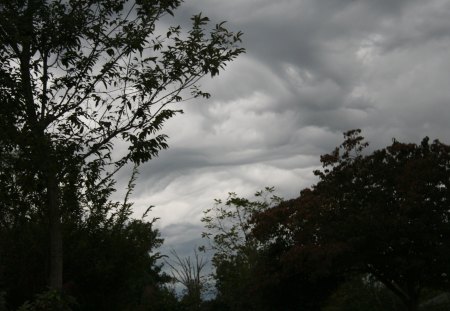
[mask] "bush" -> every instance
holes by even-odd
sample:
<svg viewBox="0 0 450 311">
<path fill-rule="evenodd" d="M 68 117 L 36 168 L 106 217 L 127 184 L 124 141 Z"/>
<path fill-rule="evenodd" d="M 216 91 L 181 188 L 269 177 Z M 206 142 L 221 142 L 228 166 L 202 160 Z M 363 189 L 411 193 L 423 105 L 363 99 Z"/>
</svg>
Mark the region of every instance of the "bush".
<svg viewBox="0 0 450 311">
<path fill-rule="evenodd" d="M 76 303 L 74 298 L 70 296 L 62 294 L 61 292 L 54 290 L 49 290 L 40 294 L 36 295 L 34 301 L 30 302 L 28 301 L 23 304 L 17 311 L 72 311 L 72 308 Z"/>
</svg>

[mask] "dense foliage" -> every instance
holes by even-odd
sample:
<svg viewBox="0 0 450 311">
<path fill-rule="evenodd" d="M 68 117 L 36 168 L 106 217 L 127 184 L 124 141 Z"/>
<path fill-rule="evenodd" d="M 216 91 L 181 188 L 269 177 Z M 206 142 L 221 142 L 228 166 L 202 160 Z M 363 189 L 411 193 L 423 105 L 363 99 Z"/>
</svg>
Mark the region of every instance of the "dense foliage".
<svg viewBox="0 0 450 311">
<path fill-rule="evenodd" d="M 269 243 L 268 249 L 275 249 L 284 267 L 291 267 L 296 271 L 306 271 L 315 275 L 336 275 L 347 278 L 357 275 L 369 275 L 395 294 L 409 310 L 417 310 L 421 293 L 426 288 L 445 290 L 449 289 L 450 264 L 448 260 L 450 253 L 450 225 L 449 221 L 450 183 L 450 147 L 436 140 L 432 144 L 427 137 L 419 145 L 401 143 L 394 140 L 392 145 L 365 155 L 363 150 L 367 145 L 359 134 L 359 130 L 346 132 L 344 143 L 332 153 L 321 157 L 325 170 L 315 172 L 321 180 L 311 189 L 304 189 L 299 198 L 282 204 L 258 216 L 254 233 L 260 241 Z"/>
<path fill-rule="evenodd" d="M 209 27 L 209 19 L 199 14 L 191 17 L 192 27 L 186 31 L 177 26 L 171 26 L 161 35 L 156 34 L 158 21 L 165 16 L 171 16 L 181 4 L 181 0 L 0 0 L 0 303 L 13 308 L 50 287 L 50 291 L 43 293 L 23 308 L 43 308 L 50 301 L 57 301 L 61 291 L 74 296 L 81 310 L 147 310 L 155 306 L 156 296 L 161 295 L 170 300 L 174 297 L 162 287 L 164 279 L 160 276 L 155 255 L 150 255 L 161 243 L 152 221 L 130 219 L 131 205 L 126 199 L 124 203 L 111 202 L 115 173 L 128 164 L 138 165 L 151 159 L 167 146 L 167 136 L 160 132 L 167 120 L 182 112 L 180 104 L 187 99 L 210 95 L 199 90 L 198 82 L 205 75 L 214 76 L 243 51 L 238 45 L 241 34 L 229 32 L 222 23 Z"/>
<path fill-rule="evenodd" d="M 69 245 L 64 254 L 66 265 L 63 288 L 65 296 L 75 298 L 76 303 L 72 306 L 73 310 L 158 310 L 157 303 L 161 303 L 166 299 L 173 299 L 163 286 L 169 277 L 160 273 L 160 267 L 155 263 L 159 256 L 155 250 L 162 242 L 152 220 L 130 218 L 132 204 L 127 202 L 113 202 L 108 199 L 114 189 L 109 185 L 90 191 L 89 200 L 81 200 L 79 192 L 76 187 L 69 187 L 74 192 L 62 197 L 62 204 L 71 208 L 64 210 L 62 217 L 64 244 Z M 47 237 L 48 233 L 48 223 L 39 209 L 27 209 L 22 214 L 13 209 L 7 209 L 3 206 L 2 224 L 0 228 L 0 291 L 4 292 L 7 306 L 13 311 L 26 300 L 33 301 L 36 294 L 47 291 L 49 246 Z M 46 199 L 43 194 L 35 193 L 38 202 Z M 25 205 L 29 203 L 19 197 L 15 200 Z M 130 191 L 134 185 L 130 183 Z"/>
<path fill-rule="evenodd" d="M 226 310 L 417 310 L 422 303 L 422 310 L 439 310 L 449 305 L 435 302 L 447 299 L 445 295 L 438 299 L 433 299 L 449 289 L 450 224 L 449 220 L 450 184 L 450 147 L 436 140 L 431 143 L 427 137 L 419 144 L 405 144 L 394 140 L 391 146 L 371 152 L 366 151 L 368 145 L 360 135 L 360 130 L 353 130 L 344 134 L 344 143 L 331 153 L 320 157 L 324 169 L 314 172 L 320 178 L 317 184 L 302 191 L 300 197 L 271 204 L 240 198 L 234 194 L 225 202 L 206 212 L 204 220 L 207 231 L 204 235 L 211 239 L 214 255 L 215 277 L 218 293 L 215 302 Z"/>
</svg>

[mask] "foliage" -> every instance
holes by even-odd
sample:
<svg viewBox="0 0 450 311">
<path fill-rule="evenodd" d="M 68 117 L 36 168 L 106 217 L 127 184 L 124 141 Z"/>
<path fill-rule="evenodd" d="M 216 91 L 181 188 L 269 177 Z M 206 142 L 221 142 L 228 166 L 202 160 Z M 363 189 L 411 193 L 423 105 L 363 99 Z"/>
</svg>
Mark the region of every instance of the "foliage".
<svg viewBox="0 0 450 311">
<path fill-rule="evenodd" d="M 257 300 L 257 294 L 254 290 L 255 286 L 255 269 L 259 246 L 251 234 L 253 226 L 252 219 L 256 213 L 264 211 L 280 202 L 281 198 L 274 194 L 274 188 L 267 187 L 262 191 L 256 192 L 254 201 L 240 197 L 231 192 L 225 202 L 216 199 L 214 207 L 205 211 L 202 221 L 206 229 L 202 236 L 210 241 L 209 248 L 214 252 L 212 261 L 215 268 L 214 278 L 216 282 L 217 294 L 217 301 L 227 306 L 228 310 L 256 310 L 260 304 Z"/>
<path fill-rule="evenodd" d="M 229 32 L 223 23 L 217 24 L 208 34 L 205 29 L 210 19 L 199 14 L 192 17 L 192 28 L 184 33 L 179 26 L 170 27 L 165 35 L 155 35 L 157 23 L 164 15 L 173 15 L 173 11 L 181 4 L 180 0 L 133 1 L 119 0 L 28 0 L 0 0 L 0 141 L 9 158 L 1 167 L 13 170 L 13 181 L 5 172 L 2 195 L 11 200 L 2 207 L 9 213 L 14 209 L 23 214 L 38 213 L 49 225 L 49 286 L 60 290 L 63 283 L 63 230 L 61 220 L 66 214 L 65 208 L 75 208 L 79 201 L 90 201 L 93 194 L 88 191 L 112 182 L 113 175 L 128 163 L 140 164 L 158 155 L 160 150 L 167 148 L 167 136 L 160 132 L 165 122 L 181 112 L 179 104 L 186 99 L 210 95 L 199 90 L 198 81 L 207 74 L 214 76 L 243 51 L 238 45 L 242 34 Z M 72 189 L 81 198 L 71 201 L 73 205 L 63 206 L 64 195 L 70 195 Z M 17 205 L 10 189 L 17 193 L 24 192 L 28 197 Z M 112 153 L 120 143 L 124 152 Z M 24 179 L 20 189 L 16 185 L 16 179 Z M 88 176 L 92 173 L 97 177 L 92 180 Z M 77 180 L 67 179 L 76 176 Z"/>
<path fill-rule="evenodd" d="M 427 137 L 419 145 L 401 143 L 394 140 L 392 145 L 367 155 L 363 152 L 366 145 L 358 129 L 345 133 L 345 142 L 330 154 L 320 157 L 325 170 L 315 172 L 321 180 L 311 189 L 304 189 L 299 198 L 282 204 L 259 217 L 254 233 L 262 243 L 271 243 L 271 247 L 280 249 L 279 261 L 297 271 L 309 271 L 318 276 L 336 274 L 346 277 L 369 274 L 400 298 L 408 310 L 417 310 L 420 294 L 424 287 L 448 290 L 450 267 L 448 260 L 450 253 L 449 237 L 450 232 L 448 202 L 450 202 L 450 147 L 436 140 L 432 144 Z"/>
<path fill-rule="evenodd" d="M 404 310 L 404 306 L 398 297 L 397 297 L 382 284 L 373 280 L 373 278 L 365 276 L 358 276 L 343 283 L 328 299 L 323 311 L 358 311 L 362 310 L 369 311 L 399 311 Z"/>
<path fill-rule="evenodd" d="M 173 280 L 184 287 L 183 294 L 181 298 L 181 306 L 187 310 L 200 310 L 202 303 L 202 296 L 207 289 L 208 289 L 207 278 L 204 274 L 204 269 L 208 263 L 203 257 L 199 255 L 198 251 L 194 249 L 194 258 L 188 257 L 181 258 L 174 249 L 171 252 L 171 259 L 165 258 L 164 262 L 170 267 Z"/>
<path fill-rule="evenodd" d="M 72 297 L 68 297 L 63 295 L 59 292 L 54 290 L 50 290 L 43 293 L 36 295 L 35 301 L 29 302 L 25 302 L 17 311 L 68 311 L 72 310 L 71 306 L 75 304 L 75 303 Z"/>
<path fill-rule="evenodd" d="M 234 45 L 240 41 L 240 33 L 234 34 L 227 31 L 222 23 L 217 25 L 207 37 L 204 29 L 209 19 L 200 14 L 192 17 L 192 28 L 185 37 L 179 26 L 170 28 L 165 37 L 154 35 L 157 21 L 166 14 L 171 14 L 180 4 L 180 0 L 158 1 L 56 1 L 1 1 L 0 6 L 1 25 L 0 30 L 1 54 L 2 97 L 11 97 L 4 105 L 5 114 L 16 129 L 15 135 L 22 134 L 36 135 L 38 130 L 48 135 L 51 141 L 64 145 L 73 143 L 80 158 L 87 159 L 93 155 L 97 161 L 119 167 L 130 161 L 141 163 L 156 155 L 160 149 L 166 148 L 166 135 L 153 136 L 162 128 L 163 122 L 181 111 L 168 109 L 169 104 L 182 101 L 185 96 L 183 90 L 192 90 L 191 96 L 207 96 L 196 87 L 199 79 L 206 74 L 216 75 L 225 64 L 243 51 Z M 111 159 L 111 151 L 118 138 L 128 143 L 128 152 L 119 159 Z"/>
<path fill-rule="evenodd" d="M 158 310 L 167 308 L 161 303 L 174 304 L 175 297 L 165 290 L 164 285 L 170 278 L 161 272 L 160 266 L 156 263 L 160 256 L 155 250 L 163 242 L 154 226 L 155 220 L 131 219 L 132 204 L 127 201 L 121 202 L 110 201 L 109 197 L 114 190 L 111 184 L 89 190 L 88 200 L 72 201 L 81 197 L 74 192 L 73 196 L 63 195 L 65 205 L 72 205 L 71 209 L 65 209 L 62 220 L 65 245 L 70 245 L 64 254 L 65 263 L 63 293 L 75 298 L 77 303 L 70 307 L 74 310 Z M 47 303 L 64 303 L 59 292 L 47 291 L 47 266 L 46 261 L 49 248 L 46 228 L 45 218 L 39 218 L 37 214 L 28 213 L 22 218 L 6 217 L 4 225 L 0 226 L 1 233 L 0 238 L 0 265 L 2 272 L 0 289 L 6 292 L 6 303 L 12 308 L 16 308 L 26 300 L 30 301 L 36 293 L 43 293 L 34 300 L 22 306 L 25 310 L 47 310 Z M 135 169 L 129 184 L 128 197 L 134 186 L 137 171 Z"/>
<path fill-rule="evenodd" d="M 252 217 L 256 214 L 276 205 L 283 200 L 274 194 L 275 190 L 272 186 L 264 189 L 255 193 L 256 200 L 252 201 L 246 198 L 238 197 L 236 193 L 230 192 L 225 203 L 220 199 L 215 199 L 215 203 L 214 207 L 205 211 L 202 220 L 205 226 L 206 231 L 202 233 L 202 238 L 207 238 L 210 242 L 209 246 L 214 252 L 214 261 L 226 260 L 234 256 L 248 248 L 256 248 L 255 241 L 251 235 L 252 227 Z"/>
</svg>

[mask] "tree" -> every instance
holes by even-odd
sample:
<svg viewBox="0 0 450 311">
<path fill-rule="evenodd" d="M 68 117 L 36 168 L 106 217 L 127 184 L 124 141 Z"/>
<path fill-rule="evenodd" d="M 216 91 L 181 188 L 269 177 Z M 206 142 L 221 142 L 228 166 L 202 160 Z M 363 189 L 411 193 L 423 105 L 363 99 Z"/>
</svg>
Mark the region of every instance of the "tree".
<svg viewBox="0 0 450 311">
<path fill-rule="evenodd" d="M 181 258 L 175 250 L 171 250 L 172 259 L 165 259 L 164 261 L 171 269 L 171 273 L 174 281 L 180 284 L 184 287 L 184 292 L 180 303 L 188 310 L 201 310 L 202 298 L 203 293 L 207 290 L 207 280 L 204 274 L 204 270 L 208 262 L 203 257 L 199 255 L 198 251 L 194 249 L 194 258 L 188 257 Z"/>
<path fill-rule="evenodd" d="M 139 164 L 157 156 L 160 150 L 167 148 L 167 136 L 159 132 L 166 121 L 183 110 L 169 105 L 194 97 L 210 95 L 201 91 L 197 85 L 200 78 L 208 74 L 217 75 L 226 64 L 244 51 L 235 45 L 240 42 L 241 33 L 229 32 L 222 23 L 216 25 L 207 36 L 205 28 L 209 19 L 199 14 L 192 18 L 192 28 L 185 35 L 179 26 L 169 28 L 165 35 L 155 35 L 157 22 L 165 15 L 173 15 L 173 11 L 181 4 L 181 0 L 1 0 L 0 6 L 0 80 L 1 126 L 6 129 L 1 143 L 14 153 L 28 160 L 28 174 L 38 182 L 47 199 L 38 207 L 48 220 L 50 241 L 50 263 L 49 286 L 57 290 L 62 288 L 63 263 L 62 208 L 61 199 L 64 180 L 73 166 L 79 168 L 82 188 L 89 182 L 85 176 L 87 170 L 101 171 L 97 184 L 108 183 L 116 172 L 130 162 Z M 126 149 L 112 154 L 118 143 Z"/>
<path fill-rule="evenodd" d="M 278 240 L 274 239 L 263 240 L 254 234 L 259 225 L 260 215 L 265 215 L 286 202 L 274 194 L 274 188 L 267 187 L 262 191 L 257 192 L 254 199 L 242 198 L 231 192 L 226 201 L 216 200 L 216 204 L 213 208 L 206 211 L 203 221 L 207 230 L 202 236 L 209 238 L 211 250 L 214 252 L 213 263 L 215 270 L 213 276 L 216 282 L 217 296 L 215 302 L 215 308 L 221 307 L 225 310 L 273 310 L 277 309 L 288 310 L 320 310 L 322 303 L 336 286 L 338 280 L 333 276 L 318 276 L 312 277 L 308 272 L 295 270 L 295 265 L 287 265 L 279 260 L 285 244 L 289 242 L 289 238 L 286 234 L 278 236 Z"/>
<path fill-rule="evenodd" d="M 283 245 L 279 260 L 288 266 L 318 274 L 338 273 L 344 277 L 369 274 L 398 296 L 408 310 L 417 310 L 423 288 L 431 288 L 445 290 L 449 288 L 450 265 L 448 259 L 450 252 L 450 230 L 448 202 L 450 202 L 450 147 L 436 140 L 430 144 L 428 137 L 419 144 L 405 144 L 394 140 L 392 145 L 369 154 L 364 153 L 367 144 L 360 135 L 360 130 L 353 130 L 344 134 L 345 142 L 331 153 L 320 157 L 325 170 L 314 172 L 321 180 L 311 189 L 304 189 L 299 198 L 282 204 L 259 217 L 254 233 L 262 241 L 274 241 L 272 247 Z"/>
<path fill-rule="evenodd" d="M 262 310 L 259 301 L 260 297 L 257 292 L 256 266 L 259 256 L 259 250 L 260 246 L 251 233 L 253 227 L 252 220 L 255 214 L 267 210 L 280 202 L 281 198 L 275 195 L 273 187 L 267 187 L 262 191 L 256 192 L 254 200 L 240 197 L 235 193 L 230 193 L 226 201 L 216 199 L 214 207 L 205 211 L 202 220 L 206 230 L 201 236 L 210 242 L 208 247 L 204 247 L 203 250 L 213 250 L 212 262 L 215 269 L 213 276 L 216 282 L 217 296 L 217 301 L 224 305 L 230 310 Z"/>
<path fill-rule="evenodd" d="M 116 202 L 108 199 L 114 190 L 111 184 L 86 190 L 90 194 L 86 196 L 79 195 L 80 189 L 75 186 L 61 189 L 63 206 L 73 205 L 62 211 L 62 224 L 64 243 L 71 246 L 64 253 L 65 266 L 64 273 L 64 296 L 69 295 L 76 299 L 75 310 L 170 310 L 169 304 L 175 304 L 175 300 L 165 288 L 165 284 L 171 279 L 161 271 L 161 266 L 156 263 L 160 256 L 156 250 L 162 243 L 158 230 L 154 228 L 155 219 L 147 221 L 145 213 L 141 219 L 131 218 L 133 204 L 128 202 L 128 196 L 134 186 L 136 174 L 135 170 L 130 181 L 128 195 L 124 202 Z M 50 310 L 44 305 L 63 303 L 57 291 L 46 291 L 47 258 L 49 250 L 45 227 L 46 220 L 38 211 L 26 210 L 26 214 L 18 216 L 13 210 L 10 217 L 5 217 L 0 227 L 0 292 L 5 292 L 5 299 L 8 307 L 14 310 L 21 305 L 28 310 Z M 90 178 L 97 180 L 94 175 Z"/>
<path fill-rule="evenodd" d="M 364 276 L 358 276 L 347 281 L 340 285 L 338 289 L 330 296 L 323 310 L 326 311 L 357 311 L 361 310 L 372 311 L 397 311 L 404 310 L 404 307 L 401 301 L 390 291 L 382 284 L 376 281 L 372 277 Z"/>
</svg>

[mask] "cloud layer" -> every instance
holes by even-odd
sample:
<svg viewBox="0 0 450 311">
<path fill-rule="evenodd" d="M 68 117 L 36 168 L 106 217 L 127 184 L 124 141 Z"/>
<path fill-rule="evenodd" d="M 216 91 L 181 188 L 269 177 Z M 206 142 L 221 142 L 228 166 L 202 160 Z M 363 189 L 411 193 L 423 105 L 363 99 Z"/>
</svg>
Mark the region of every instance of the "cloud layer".
<svg viewBox="0 0 450 311">
<path fill-rule="evenodd" d="M 211 206 L 214 198 L 224 198 L 230 190 L 246 196 L 266 186 L 275 186 L 285 198 L 297 196 L 301 188 L 311 185 L 315 181 L 311 172 L 319 163 L 319 156 L 340 144 L 343 131 L 360 127 L 374 149 L 389 144 L 394 136 L 400 141 L 418 142 L 426 135 L 450 144 L 450 56 L 450 2 L 446 0 L 377 0 L 228 0 L 189 0 L 181 7 L 172 23 L 184 24 L 191 15 L 201 11 L 214 21 L 227 20 L 228 28 L 244 31 L 244 45 L 248 52 L 229 66 L 218 78 L 203 80 L 203 88 L 213 94 L 212 99 L 188 102 L 183 108 L 186 113 L 170 121 L 164 131 L 170 136 L 170 149 L 161 153 L 160 157 L 142 166 L 134 198 L 138 211 L 149 204 L 155 205 L 152 216 L 161 217 L 159 225 L 168 242 L 173 245 L 198 240 L 201 231 L 200 220 L 203 210 Z"/>
</svg>

